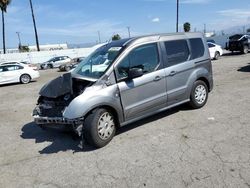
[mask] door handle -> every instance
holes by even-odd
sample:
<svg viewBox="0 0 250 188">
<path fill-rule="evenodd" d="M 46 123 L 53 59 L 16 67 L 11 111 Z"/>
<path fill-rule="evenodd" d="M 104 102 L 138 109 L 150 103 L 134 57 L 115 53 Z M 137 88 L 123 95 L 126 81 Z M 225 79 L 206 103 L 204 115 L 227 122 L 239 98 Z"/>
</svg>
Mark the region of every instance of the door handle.
<svg viewBox="0 0 250 188">
<path fill-rule="evenodd" d="M 175 71 L 171 71 L 169 75 L 169 76 L 173 76 L 178 72 Z"/>
<path fill-rule="evenodd" d="M 156 76 L 154 79 L 154 81 L 158 81 L 162 79 L 161 78 L 160 76 Z"/>
</svg>

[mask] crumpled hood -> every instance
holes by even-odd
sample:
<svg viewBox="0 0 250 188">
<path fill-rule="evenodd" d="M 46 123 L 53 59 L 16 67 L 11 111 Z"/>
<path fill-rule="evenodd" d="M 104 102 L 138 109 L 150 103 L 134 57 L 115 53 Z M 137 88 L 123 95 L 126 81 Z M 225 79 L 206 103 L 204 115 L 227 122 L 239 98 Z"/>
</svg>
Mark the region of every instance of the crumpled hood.
<svg viewBox="0 0 250 188">
<path fill-rule="evenodd" d="M 60 96 L 64 95 L 68 93 L 72 93 L 72 80 L 71 73 L 66 73 L 49 82 L 42 87 L 39 93 L 42 96 L 50 98 L 56 98 Z"/>
</svg>

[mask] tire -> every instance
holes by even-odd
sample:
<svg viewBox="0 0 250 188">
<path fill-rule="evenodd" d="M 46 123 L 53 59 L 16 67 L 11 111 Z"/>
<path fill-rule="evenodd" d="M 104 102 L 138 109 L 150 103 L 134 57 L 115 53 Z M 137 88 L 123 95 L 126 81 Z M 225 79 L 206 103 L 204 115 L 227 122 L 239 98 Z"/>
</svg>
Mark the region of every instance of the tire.
<svg viewBox="0 0 250 188">
<path fill-rule="evenodd" d="M 22 84 L 26 84 L 30 82 L 31 81 L 31 77 L 27 74 L 23 74 L 22 76 L 21 74 L 20 81 Z"/>
<path fill-rule="evenodd" d="M 59 69 L 59 71 L 64 71 L 64 67 L 62 66 L 60 66 Z"/>
<path fill-rule="evenodd" d="M 84 139 L 91 145 L 97 148 L 99 148 L 103 147 L 109 143 L 111 141 L 115 134 L 116 130 L 115 120 L 113 114 L 109 111 L 103 108 L 98 108 L 91 112 L 86 118 L 84 123 L 83 134 L 83 139 Z"/>
<path fill-rule="evenodd" d="M 71 70 L 69 66 L 65 66 L 65 71 L 67 71 L 67 72 Z"/>
<path fill-rule="evenodd" d="M 194 82 L 190 97 L 190 101 L 189 103 L 192 108 L 197 109 L 202 107 L 206 104 L 208 97 L 208 88 L 205 82 L 200 80 L 196 80 L 198 81 Z"/>
<path fill-rule="evenodd" d="M 218 60 L 220 56 L 220 54 L 217 50 L 215 53 L 214 60 Z"/>
<path fill-rule="evenodd" d="M 243 48 L 243 49 L 242 53 L 245 54 L 249 53 L 248 52 L 248 46 L 245 45 Z"/>
<path fill-rule="evenodd" d="M 53 69 L 53 65 L 49 64 L 46 66 L 50 69 Z"/>
</svg>

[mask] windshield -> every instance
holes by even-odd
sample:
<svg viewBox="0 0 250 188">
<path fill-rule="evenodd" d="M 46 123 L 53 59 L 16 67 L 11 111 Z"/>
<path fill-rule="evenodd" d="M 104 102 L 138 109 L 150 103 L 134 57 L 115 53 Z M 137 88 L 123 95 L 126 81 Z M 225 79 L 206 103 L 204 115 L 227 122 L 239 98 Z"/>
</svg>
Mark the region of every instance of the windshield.
<svg viewBox="0 0 250 188">
<path fill-rule="evenodd" d="M 117 56 L 121 53 L 122 49 L 122 47 L 112 46 L 112 43 L 108 44 L 99 48 L 94 52 L 86 58 L 80 62 L 80 63 L 75 69 L 73 72 L 75 74 L 82 75 L 80 76 L 88 77 L 96 79 L 100 78 L 106 71 L 109 67 L 113 63 Z"/>
<path fill-rule="evenodd" d="M 52 58 L 47 61 L 48 62 L 50 62 L 55 60 L 55 58 Z"/>
<path fill-rule="evenodd" d="M 238 34 L 236 35 L 230 36 L 229 39 L 232 40 L 237 40 L 241 39 L 243 35 Z"/>
</svg>

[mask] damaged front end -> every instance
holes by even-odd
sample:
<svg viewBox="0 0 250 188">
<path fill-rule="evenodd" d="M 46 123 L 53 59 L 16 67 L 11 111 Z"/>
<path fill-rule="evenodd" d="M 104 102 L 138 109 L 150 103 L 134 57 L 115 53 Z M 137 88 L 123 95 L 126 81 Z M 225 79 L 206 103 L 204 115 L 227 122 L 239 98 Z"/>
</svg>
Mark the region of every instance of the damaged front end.
<svg viewBox="0 0 250 188">
<path fill-rule="evenodd" d="M 51 81 L 42 88 L 39 93 L 39 98 L 37 102 L 37 105 L 33 111 L 33 115 L 35 123 L 43 128 L 46 127 L 58 129 L 64 129 L 77 131 L 77 133 L 80 133 L 80 127 L 82 127 L 83 121 L 83 117 L 79 117 L 74 119 L 68 119 L 62 116 L 65 109 L 71 102 L 75 98 L 84 92 L 84 90 L 94 84 L 96 82 L 84 80 L 76 78 L 72 78 L 71 73 L 67 73 Z"/>
</svg>

